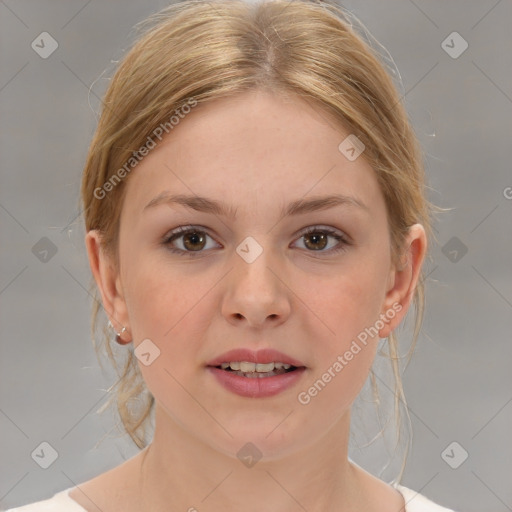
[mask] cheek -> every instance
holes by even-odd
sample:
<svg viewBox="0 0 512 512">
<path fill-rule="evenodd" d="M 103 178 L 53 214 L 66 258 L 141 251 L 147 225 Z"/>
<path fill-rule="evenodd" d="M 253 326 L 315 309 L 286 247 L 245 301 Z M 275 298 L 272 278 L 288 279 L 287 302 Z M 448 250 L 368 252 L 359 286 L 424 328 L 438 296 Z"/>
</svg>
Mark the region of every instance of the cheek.
<svg viewBox="0 0 512 512">
<path fill-rule="evenodd" d="M 179 267 L 173 269 L 169 262 L 162 261 L 162 257 L 152 258 L 139 254 L 135 250 L 127 261 L 125 269 L 125 285 L 126 298 L 132 331 L 136 341 L 141 338 L 153 336 L 158 339 L 173 335 L 179 328 L 178 322 L 190 313 L 198 299 L 201 287 L 196 278 L 192 286 L 190 277 L 186 277 L 186 272 L 180 272 Z"/>
<path fill-rule="evenodd" d="M 383 278 L 375 267 L 357 263 L 349 268 L 343 269 L 335 277 L 331 276 L 323 281 L 307 282 L 300 293 L 312 314 L 322 321 L 318 324 L 322 326 L 323 338 L 330 341 L 328 345 L 341 349 L 347 342 L 354 338 L 366 328 L 374 325 L 379 316 L 383 295 L 382 282 Z"/>
<path fill-rule="evenodd" d="M 142 376 L 149 390 L 175 420 L 180 423 L 180 418 L 176 415 L 176 411 L 187 411 L 191 414 L 201 414 L 200 410 L 195 410 L 194 402 L 187 391 L 199 367 L 205 362 L 200 360 L 201 348 L 207 328 L 208 318 L 201 297 L 207 295 L 209 287 L 201 285 L 200 280 L 191 287 L 190 278 L 186 279 L 177 272 L 166 276 L 162 268 L 154 266 L 149 267 L 139 266 L 136 277 L 132 280 L 128 292 L 131 298 L 129 312 L 135 351 L 147 339 L 151 340 L 150 351 L 155 350 L 158 355 L 147 367 L 142 361 L 137 362 Z"/>
<path fill-rule="evenodd" d="M 375 357 L 379 339 L 377 323 L 379 318 L 384 290 L 385 275 L 383 262 L 374 257 L 368 258 L 361 257 L 345 267 L 339 269 L 337 276 L 321 281 L 306 283 L 301 292 L 307 299 L 308 308 L 315 314 L 308 315 L 317 326 L 318 340 L 315 344 L 315 364 L 309 384 L 313 385 L 312 394 L 317 393 L 319 403 L 327 407 L 334 402 L 340 407 L 348 406 L 355 399 L 366 379 Z"/>
<path fill-rule="evenodd" d="M 135 348 L 145 339 L 150 339 L 158 348 L 161 354 L 158 363 L 172 370 L 185 373 L 197 362 L 198 366 L 204 362 L 199 360 L 201 344 L 204 339 L 210 320 L 206 308 L 210 305 L 209 297 L 216 280 L 200 277 L 192 278 L 185 272 L 173 269 L 168 265 L 149 261 L 145 263 L 140 259 L 125 294 L 129 297 L 128 310 Z"/>
<path fill-rule="evenodd" d="M 379 317 L 380 303 L 375 288 L 375 282 L 370 273 L 366 273 L 356 280 L 353 275 L 338 278 L 335 282 L 331 281 L 329 287 L 308 297 L 308 304 L 328 328 L 317 328 L 317 332 L 323 332 L 315 342 L 314 355 L 315 363 L 309 379 L 301 390 L 302 394 L 298 399 L 299 403 L 305 406 L 310 406 L 316 417 L 323 417 L 326 423 L 335 422 L 355 400 L 366 380 L 373 363 L 380 338 L 375 324 Z"/>
<path fill-rule="evenodd" d="M 357 343 L 352 345 L 350 350 L 336 354 L 323 368 L 319 369 L 299 392 L 297 399 L 301 407 L 305 407 L 308 414 L 318 419 L 322 417 L 322 422 L 326 424 L 335 424 L 352 405 L 359 394 L 368 376 L 375 354 L 377 343 L 371 343 L 365 344 Z M 347 353 L 351 354 L 350 359 L 347 358 Z"/>
</svg>

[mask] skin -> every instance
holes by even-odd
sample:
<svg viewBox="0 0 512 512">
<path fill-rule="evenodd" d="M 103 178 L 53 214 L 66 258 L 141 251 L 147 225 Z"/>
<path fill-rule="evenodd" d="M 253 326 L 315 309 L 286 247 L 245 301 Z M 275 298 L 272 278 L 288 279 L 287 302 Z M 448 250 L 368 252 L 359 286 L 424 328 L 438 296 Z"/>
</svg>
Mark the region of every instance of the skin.
<svg viewBox="0 0 512 512">
<path fill-rule="evenodd" d="M 106 310 L 118 332 L 125 326 L 122 340 L 134 342 L 134 348 L 149 337 L 161 353 L 148 367 L 139 362 L 140 371 L 157 402 L 155 435 L 151 445 L 122 465 L 81 485 L 71 496 L 88 510 L 197 510 L 215 512 L 229 510 L 280 512 L 340 510 L 400 511 L 405 501 L 397 491 L 347 459 L 351 408 L 369 373 L 379 341 L 399 325 L 410 305 L 426 251 L 426 236 L 422 225 L 411 226 L 404 248 L 401 268 L 392 266 L 386 208 L 374 171 L 362 156 L 351 162 L 337 149 L 348 133 L 301 99 L 286 100 L 262 91 L 252 91 L 196 107 L 130 174 L 121 216 L 119 244 L 120 267 L 101 249 L 99 232 L 91 231 L 85 235 L 89 261 Z M 308 368 L 297 385 L 271 398 L 243 398 L 221 387 L 205 368 L 206 362 L 226 351 L 237 347 L 274 348 L 300 360 Z M 298 393 L 308 389 L 349 347 L 358 334 L 376 323 L 396 303 L 403 307 L 306 406 L 297 401 Z M 164 204 L 143 211 L 146 204 L 163 191 L 204 196 L 226 202 L 236 210 L 236 219 Z M 368 206 L 367 210 L 346 206 L 281 219 L 280 209 L 294 200 L 334 193 L 352 195 Z M 182 236 L 171 244 L 177 249 L 204 247 L 199 256 L 173 254 L 161 239 L 179 226 L 200 226 L 207 235 L 205 245 Z M 330 237 L 327 246 L 301 234 L 302 229 L 315 226 L 332 228 L 346 235 L 352 243 L 336 254 L 331 250 L 338 242 Z M 235 250 L 248 235 L 256 239 L 264 251 L 253 263 L 247 263 Z M 250 469 L 237 458 L 237 451 L 250 440 L 264 456 Z"/>
</svg>

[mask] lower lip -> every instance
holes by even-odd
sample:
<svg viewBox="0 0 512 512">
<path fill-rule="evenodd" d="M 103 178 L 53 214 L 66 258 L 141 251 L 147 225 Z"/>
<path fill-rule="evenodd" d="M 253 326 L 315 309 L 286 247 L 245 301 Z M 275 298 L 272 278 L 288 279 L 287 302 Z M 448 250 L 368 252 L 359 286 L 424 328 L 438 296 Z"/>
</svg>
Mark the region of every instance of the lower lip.
<svg viewBox="0 0 512 512">
<path fill-rule="evenodd" d="M 255 398 L 274 396 L 296 384 L 303 374 L 306 368 L 302 367 L 290 372 L 279 375 L 269 377 L 255 378 L 244 377 L 215 367 L 207 367 L 221 384 L 230 391 L 241 396 Z"/>
</svg>

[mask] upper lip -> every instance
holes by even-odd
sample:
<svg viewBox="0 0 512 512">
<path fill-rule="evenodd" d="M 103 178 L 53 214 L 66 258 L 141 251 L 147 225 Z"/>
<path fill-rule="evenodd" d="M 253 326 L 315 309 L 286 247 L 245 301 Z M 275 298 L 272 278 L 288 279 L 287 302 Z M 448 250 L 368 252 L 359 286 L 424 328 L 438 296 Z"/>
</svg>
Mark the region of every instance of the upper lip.
<svg viewBox="0 0 512 512">
<path fill-rule="evenodd" d="M 231 350 L 220 355 L 207 363 L 207 366 L 218 366 L 223 363 L 243 361 L 264 364 L 272 362 L 280 362 L 297 367 L 304 367 L 303 363 L 283 353 L 273 349 L 267 348 L 256 351 L 252 351 L 248 349 L 243 348 Z"/>
</svg>

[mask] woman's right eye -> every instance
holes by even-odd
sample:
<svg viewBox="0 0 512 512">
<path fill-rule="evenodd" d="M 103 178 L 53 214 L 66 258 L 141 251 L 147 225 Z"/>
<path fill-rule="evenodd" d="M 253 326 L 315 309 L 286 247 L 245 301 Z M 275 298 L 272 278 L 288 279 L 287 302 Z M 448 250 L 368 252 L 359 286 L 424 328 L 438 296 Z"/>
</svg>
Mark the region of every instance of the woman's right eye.
<svg viewBox="0 0 512 512">
<path fill-rule="evenodd" d="M 171 252 L 181 255 L 185 255 L 196 256 L 204 252 L 206 242 L 207 238 L 211 238 L 206 232 L 200 229 L 191 227 L 186 228 L 180 227 L 165 237 L 163 244 L 166 245 Z M 178 241 L 183 248 L 177 248 L 172 246 Z"/>
</svg>

